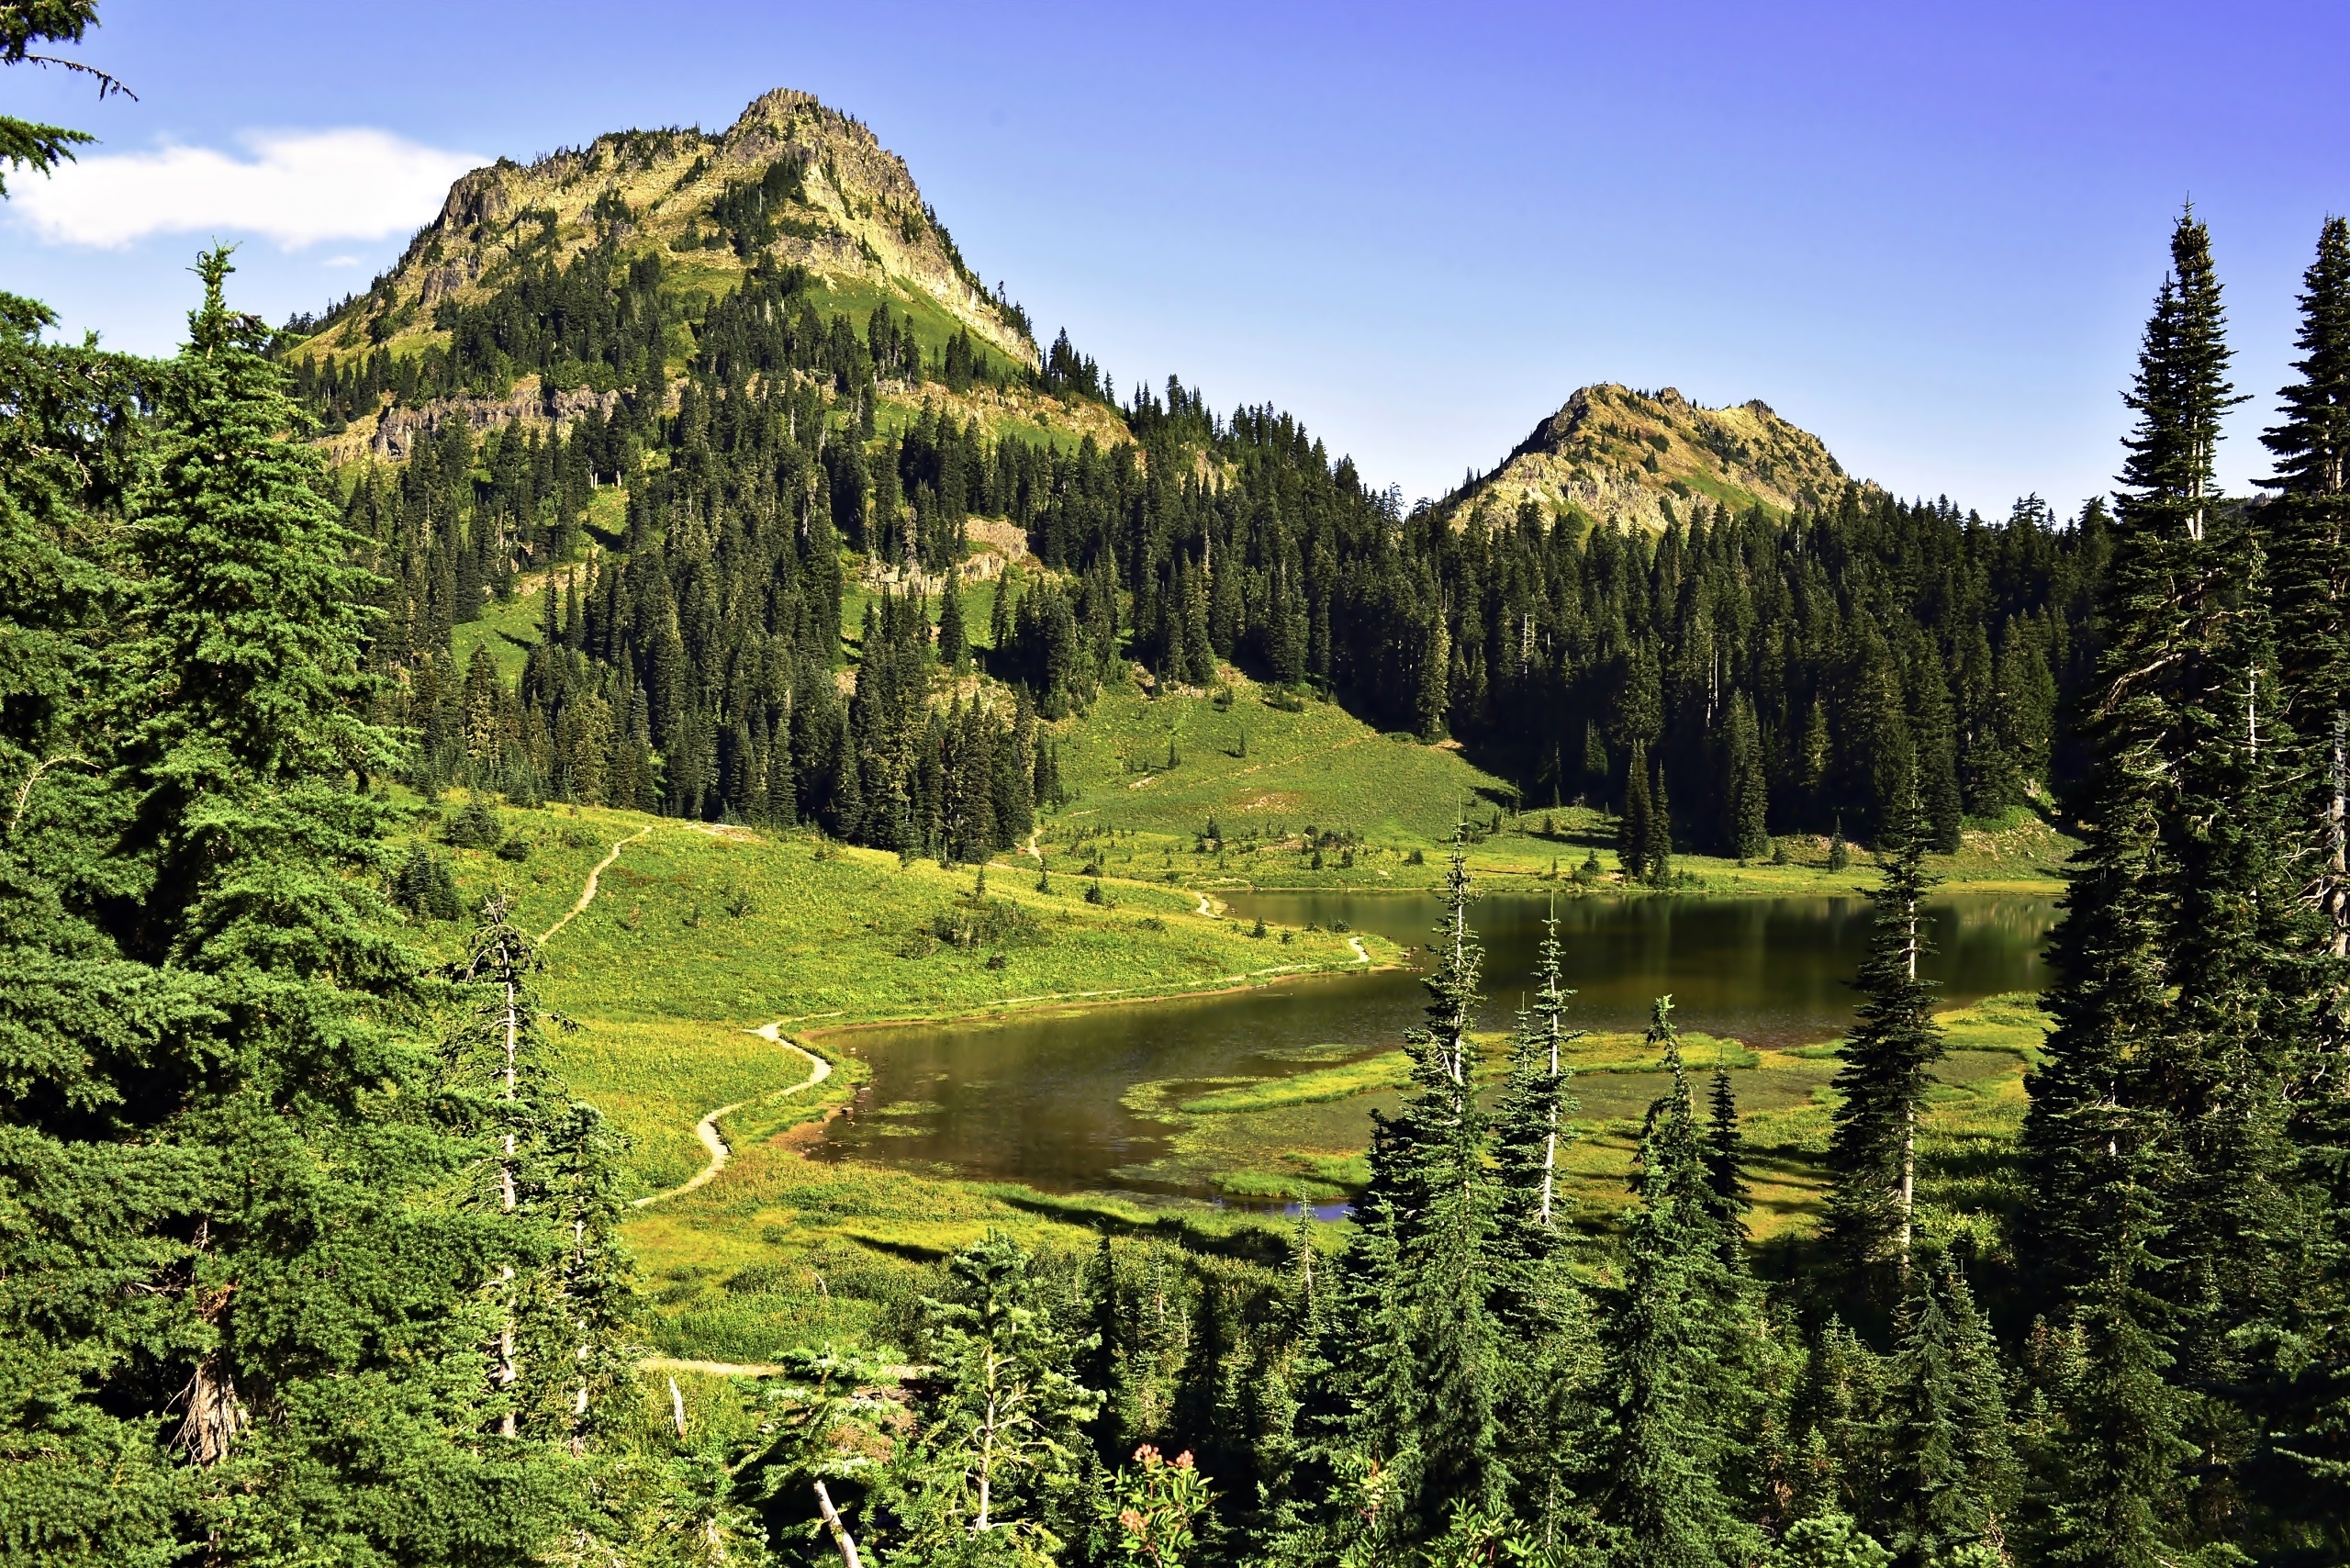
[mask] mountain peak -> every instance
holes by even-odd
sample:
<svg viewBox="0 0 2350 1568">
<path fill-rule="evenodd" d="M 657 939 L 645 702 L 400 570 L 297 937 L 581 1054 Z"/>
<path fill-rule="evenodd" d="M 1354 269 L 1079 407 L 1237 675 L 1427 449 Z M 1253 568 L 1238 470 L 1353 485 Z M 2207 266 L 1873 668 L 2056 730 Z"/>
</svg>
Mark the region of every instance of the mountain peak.
<svg viewBox="0 0 2350 1568">
<path fill-rule="evenodd" d="M 329 353 L 416 339 L 415 350 L 437 336 L 433 312 L 442 300 L 486 297 L 527 258 L 566 262 L 592 246 L 611 244 L 623 259 L 657 251 L 670 272 L 690 274 L 704 290 L 725 293 L 755 266 L 797 264 L 850 296 L 927 303 L 1002 353 L 1034 367 L 1040 356 L 1024 319 L 988 292 L 923 196 L 905 162 L 859 121 L 794 88 L 776 88 L 753 100 L 723 133 L 676 128 L 610 132 L 522 165 L 506 158 L 454 181 L 439 215 L 414 237 L 398 263 L 313 342 Z"/>
<path fill-rule="evenodd" d="M 1760 399 L 1716 409 L 1692 403 L 1674 386 L 1649 393 L 1605 382 L 1581 387 L 1514 449 L 1496 470 L 1471 482 L 1448 499 L 1456 508 L 1511 510 L 1530 500 L 1548 516 L 1575 515 L 1589 522 L 1617 522 L 1656 531 L 1702 499 L 1784 517 L 1803 506 L 1818 504 L 1848 483 L 1846 472 L 1818 438 L 1784 420 Z"/>
</svg>

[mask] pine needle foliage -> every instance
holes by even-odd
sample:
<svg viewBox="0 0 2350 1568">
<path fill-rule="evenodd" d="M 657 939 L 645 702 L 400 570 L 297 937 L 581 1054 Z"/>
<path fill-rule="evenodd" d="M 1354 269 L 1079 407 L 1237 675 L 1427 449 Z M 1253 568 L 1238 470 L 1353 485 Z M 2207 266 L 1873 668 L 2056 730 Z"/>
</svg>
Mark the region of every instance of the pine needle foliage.
<svg viewBox="0 0 2350 1568">
<path fill-rule="evenodd" d="M 1895 828 L 1875 891 L 1869 947 L 1855 983 L 1862 995 L 1856 1025 L 1844 1043 L 1833 1087 L 1841 1099 L 1834 1112 L 1828 1163 L 1835 1178 L 1829 1202 L 1829 1238 L 1851 1268 L 1862 1275 L 1889 1264 L 1907 1275 L 1912 1249 L 1919 1123 L 1944 1046 L 1942 1029 L 1933 1016 L 1935 983 L 1924 978 L 1919 965 L 1931 955 L 1923 904 L 1937 880 L 1925 865 L 1928 826 L 1921 801 L 1913 789 Z"/>
</svg>

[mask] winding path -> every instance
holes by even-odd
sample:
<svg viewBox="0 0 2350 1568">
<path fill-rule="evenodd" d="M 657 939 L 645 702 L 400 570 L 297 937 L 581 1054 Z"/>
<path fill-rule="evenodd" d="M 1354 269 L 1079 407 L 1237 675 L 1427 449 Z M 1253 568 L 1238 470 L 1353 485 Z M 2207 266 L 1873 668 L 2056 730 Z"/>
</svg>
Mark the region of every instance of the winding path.
<svg viewBox="0 0 2350 1568">
<path fill-rule="evenodd" d="M 1372 960 L 1360 938 L 1350 935 L 1348 939 L 1348 945 L 1365 966 L 1370 966 Z"/>
<path fill-rule="evenodd" d="M 711 1156 L 705 1167 L 679 1186 L 632 1200 L 632 1206 L 640 1208 L 697 1190 L 715 1179 L 730 1161 L 731 1150 L 717 1128 L 718 1121 L 752 1102 L 747 1099 L 714 1109 L 695 1125 L 695 1133 Z M 832 1072 L 831 1063 L 790 1041 L 781 1038 L 779 1023 L 771 1023 L 750 1032 L 770 1042 L 782 1046 L 806 1058 L 812 1067 L 809 1078 L 778 1092 L 784 1096 L 820 1085 Z"/>
<path fill-rule="evenodd" d="M 538 943 L 543 946 L 564 928 L 569 922 L 587 909 L 599 890 L 600 876 L 615 863 L 625 845 L 645 836 L 653 831 L 650 824 L 613 844 L 609 853 L 588 874 L 583 890 L 572 908 L 539 936 Z"/>
</svg>

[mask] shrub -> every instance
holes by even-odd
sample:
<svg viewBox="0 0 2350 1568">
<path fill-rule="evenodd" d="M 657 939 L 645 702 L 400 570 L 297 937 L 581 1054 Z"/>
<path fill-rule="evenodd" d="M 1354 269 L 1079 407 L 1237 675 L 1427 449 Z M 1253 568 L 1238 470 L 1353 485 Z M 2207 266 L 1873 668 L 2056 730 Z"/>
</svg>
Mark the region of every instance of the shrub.
<svg viewBox="0 0 2350 1568">
<path fill-rule="evenodd" d="M 461 811 L 444 824 L 442 834 L 444 841 L 453 846 L 491 850 L 501 844 L 506 836 L 498 813 L 480 794 L 475 794 Z"/>
<path fill-rule="evenodd" d="M 1046 938 L 1043 924 L 1024 905 L 975 894 L 957 899 L 954 904 L 934 916 L 927 934 L 940 943 L 958 948 L 1022 946 L 1041 945 Z"/>
<path fill-rule="evenodd" d="M 425 845 L 418 844 L 392 877 L 387 893 L 393 904 L 422 919 L 456 920 L 463 913 L 453 873 L 447 864 Z"/>
</svg>

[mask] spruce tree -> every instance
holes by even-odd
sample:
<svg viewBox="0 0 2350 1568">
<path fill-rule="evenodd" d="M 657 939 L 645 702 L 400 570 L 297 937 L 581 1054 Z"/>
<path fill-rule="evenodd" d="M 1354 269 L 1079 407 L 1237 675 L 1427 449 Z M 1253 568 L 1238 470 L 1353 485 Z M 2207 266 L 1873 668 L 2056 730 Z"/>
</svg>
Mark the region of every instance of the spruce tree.
<svg viewBox="0 0 2350 1568">
<path fill-rule="evenodd" d="M 1457 831 L 1435 946 L 1436 968 L 1422 983 L 1428 995 L 1425 1024 L 1405 1035 L 1414 1093 L 1374 1147 L 1371 1185 L 1393 1195 L 1396 1238 L 1395 1271 L 1389 1287 L 1411 1314 L 1408 1342 L 1415 1402 L 1408 1436 L 1413 1462 L 1401 1476 L 1410 1539 L 1432 1539 L 1458 1506 L 1498 1506 L 1509 1479 L 1498 1450 L 1499 1338 L 1490 1308 L 1488 1270 L 1495 1197 L 1487 1163 L 1488 1123 L 1475 1092 L 1475 1048 L 1472 1036 L 1483 951 L 1466 918 L 1471 890 L 1462 834 Z"/>
<path fill-rule="evenodd" d="M 2350 1550 L 2350 1351 L 2329 1351 L 2306 1361 L 2311 1346 L 2350 1346 L 2350 1097 L 2308 1090 L 2333 1079 L 2350 1025 L 2350 636 L 2343 609 L 2350 595 L 2350 220 L 2334 217 L 2323 226 L 2300 302 L 2298 379 L 2279 393 L 2286 418 L 2263 438 L 2277 461 L 2277 498 L 2255 514 L 2272 586 L 2278 668 L 2294 759 L 2280 774 L 2298 780 L 2295 812 L 2281 836 L 2297 848 L 2314 916 L 2289 948 L 2300 962 L 2280 967 L 2279 990 L 2303 1012 L 2301 1051 L 2285 1070 L 2295 1108 L 2288 1132 L 2296 1150 L 2292 1210 L 2271 1220 L 2281 1256 L 2273 1283 L 2236 1337 L 2255 1347 L 2253 1403 L 2270 1450 L 2251 1467 L 2251 1487 L 2295 1540 Z"/>
<path fill-rule="evenodd" d="M 968 666 L 968 651 L 962 602 L 962 583 L 959 566 L 950 567 L 942 599 L 936 644 L 937 660 L 941 666 L 958 671 Z"/>
<path fill-rule="evenodd" d="M 2137 413 L 2112 533 L 2097 696 L 2085 738 L 2094 760 L 2082 810 L 2085 845 L 2075 857 L 2072 890 L 2050 951 L 2057 978 L 2045 1003 L 2056 1018 L 2045 1066 L 2032 1072 L 2024 1141 L 2031 1177 L 2022 1240 L 2038 1276 L 2059 1289 L 2098 1276 L 2110 1237 L 2101 1234 L 2113 1206 L 2101 1192 L 2129 1153 L 2112 1136 L 2108 1106 L 2142 1106 L 2152 1114 L 2125 1122 L 2161 1144 L 2177 1134 L 2171 1117 L 2192 1070 L 2175 1026 L 2173 956 L 2182 937 L 2178 778 L 2197 739 L 2209 589 L 2217 581 L 2210 532 L 2218 503 L 2212 462 L 2222 412 L 2234 400 L 2228 386 L 2220 294 L 2203 227 L 2186 214 L 2172 239 L 2173 270 L 2160 287 L 2128 404 Z"/>
<path fill-rule="evenodd" d="M 1668 884 L 1672 875 L 1672 819 L 1662 756 L 1655 759 L 1645 822 L 1645 839 L 1641 853 L 1643 877 L 1659 887 Z"/>
<path fill-rule="evenodd" d="M 2165 1263 L 2153 1250 L 2165 1232 L 2154 1190 L 2137 1178 L 2146 1160 L 2133 1157 L 2109 1194 L 2114 1206 L 2100 1272 L 2080 1291 L 2074 1326 L 2078 1355 L 2061 1396 L 2062 1429 L 2035 1531 L 2039 1553 L 2046 1562 L 2106 1568 L 2162 1568 L 2186 1558 L 2188 1540 L 2181 1468 L 2196 1458 L 2196 1446 L 2183 1437 L 2183 1399 L 2167 1380 L 2172 1364 L 2167 1305 L 2153 1287 Z M 2115 1114 L 2114 1145 L 2143 1149 L 2147 1140 L 2122 1125 L 2129 1114 Z"/>
<path fill-rule="evenodd" d="M 2003 1554 L 2011 1530 L 2018 1477 L 2009 1432 L 2001 1371 L 1988 1330 L 1962 1277 L 1919 1267 L 1898 1310 L 1897 1345 L 1887 1367 L 1882 1429 L 1885 1452 L 1883 1536 L 1904 1563 L 1934 1564 L 1953 1561 L 1968 1548 Z"/>
<path fill-rule="evenodd" d="M 1930 953 L 1921 904 L 1937 881 L 1924 864 L 1927 822 L 1914 789 L 1883 844 L 1869 947 L 1855 983 L 1863 998 L 1832 1085 L 1841 1098 L 1834 1112 L 1828 1162 L 1835 1179 L 1829 1201 L 1829 1238 L 1855 1271 L 1890 1263 L 1906 1275 L 1909 1270 L 1914 1219 L 1918 1124 L 1944 1042 L 1931 1009 L 1935 986 L 1919 974 L 1919 961 Z"/>
<path fill-rule="evenodd" d="M 375 587 L 327 495 L 317 454 L 288 437 L 303 424 L 259 324 L 224 303 L 225 252 L 199 262 L 205 293 L 185 349 L 155 375 L 156 432 L 127 554 L 137 577 L 122 654 L 130 723 L 112 756 L 108 782 L 128 807 L 107 855 L 116 948 L 196 1009 L 146 1011 L 162 1027 L 140 1070 L 142 1125 L 116 1135 L 168 1152 L 174 1220 L 156 1232 L 141 1287 L 151 1294 L 137 1370 L 119 1368 L 108 1404 L 136 1409 L 185 1465 L 178 1531 L 222 1560 L 272 1553 L 297 1536 L 348 1540 L 348 1551 L 445 1558 L 531 1551 L 543 1527 L 516 1480 L 530 1460 L 477 1446 L 487 1401 L 466 1223 L 431 1201 L 464 1151 L 422 1122 L 431 1062 L 398 1028 L 418 996 L 416 962 L 394 942 L 375 883 L 386 807 L 353 786 L 392 767 L 390 739 L 361 717 L 373 683 L 357 665 Z"/>
<path fill-rule="evenodd" d="M 1083 1428 L 1097 1414 L 1101 1395 L 1076 1381 L 1072 1359 L 1078 1349 L 1040 1298 L 1029 1255 L 1005 1238 L 990 1236 L 950 1259 L 951 1294 L 924 1301 L 928 1364 L 912 1389 L 913 1434 L 895 1453 L 882 1488 L 910 1554 L 959 1559 L 974 1544 L 993 1548 L 1008 1561 L 1055 1551 L 1050 1521 L 1073 1513 Z"/>
<path fill-rule="evenodd" d="M 1703 1135 L 1703 1159 L 1713 1215 L 1720 1234 L 1719 1243 L 1725 1266 L 1734 1271 L 1744 1268 L 1744 1250 L 1748 1238 L 1745 1217 L 1751 1208 L 1751 1191 L 1744 1175 L 1744 1139 L 1739 1122 L 1734 1087 L 1726 1062 L 1718 1062 L 1710 1081 L 1707 1121 Z"/>
<path fill-rule="evenodd" d="M 2328 916 L 2328 954 L 2337 961 L 2350 957 L 2350 633 L 2342 608 L 2350 599 L 2350 219 L 2333 218 L 2321 231 L 2316 258 L 2304 274 L 2296 382 L 2279 391 L 2286 418 L 2262 438 L 2277 461 L 2277 498 L 2259 513 L 2274 592 L 2285 700 L 2306 755 L 2303 831 L 2313 834 L 2323 859 L 2319 902 Z"/>
<path fill-rule="evenodd" d="M 553 1066 L 553 1047 L 532 977 L 540 966 L 532 943 L 513 923 L 503 894 L 487 900 L 463 959 L 451 971 L 459 1019 L 443 1046 L 442 1107 L 453 1129 L 479 1147 L 468 1205 L 481 1219 L 486 1250 L 494 1260 L 478 1286 L 484 1305 L 496 1323 L 489 1406 L 500 1435 L 555 1441 L 577 1454 L 606 1415 L 607 1397 L 624 1383 L 629 1372 L 621 1348 L 630 1285 L 628 1258 L 618 1236 L 621 1142 L 594 1107 L 575 1101 Z"/>
<path fill-rule="evenodd" d="M 1650 871 L 1650 855 L 1653 840 L 1650 769 L 1644 743 L 1636 741 L 1631 745 L 1622 812 L 1618 823 L 1617 855 L 1627 881 L 1641 880 Z"/>
<path fill-rule="evenodd" d="M 1561 1162 L 1575 1137 L 1568 1119 L 1580 1105 L 1571 1090 L 1573 1070 L 1564 1053 L 1587 1032 L 1566 1026 L 1566 1007 L 1575 991 L 1561 985 L 1558 921 L 1554 912 L 1544 918 L 1544 936 L 1539 949 L 1538 987 L 1532 1009 L 1521 1013 L 1511 1040 L 1509 1077 L 1495 1108 L 1494 1164 L 1502 1196 L 1494 1239 L 1499 1255 L 1516 1267 L 1539 1265 L 1555 1252 L 1561 1238 L 1568 1201 L 1561 1189 Z"/>
<path fill-rule="evenodd" d="M 1721 1304 L 1731 1293 L 1722 1267 L 1695 1113 L 1667 998 L 1657 1000 L 1649 1034 L 1672 1075 L 1672 1090 L 1649 1113 L 1633 1183 L 1637 1202 L 1626 1224 L 1624 1282 L 1603 1304 L 1601 1402 L 1609 1423 L 1597 1503 L 1600 1519 L 1612 1532 L 1617 1562 L 1669 1568 L 1712 1568 L 1740 1561 L 1754 1543 L 1721 1479 L 1734 1465 L 1737 1436 L 1724 1426 Z"/>
<path fill-rule="evenodd" d="M 156 1137 L 172 1106 L 144 1103 L 140 1084 L 184 1081 L 201 1071 L 211 1000 L 201 978 L 143 962 L 125 951 L 107 856 L 129 803 L 109 778 L 120 735 L 114 695 L 123 674 L 121 618 L 135 590 L 121 561 L 123 493 L 141 453 L 136 402 L 150 368 L 96 350 L 42 342 L 52 314 L 28 299 L 0 297 L 0 1540 L 13 1554 L 61 1563 L 160 1564 L 179 1559 L 179 1498 L 165 1409 L 186 1368 L 162 1360 L 193 1344 L 196 1330 L 168 1285 L 182 1270 L 203 1156 Z"/>
</svg>

